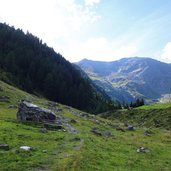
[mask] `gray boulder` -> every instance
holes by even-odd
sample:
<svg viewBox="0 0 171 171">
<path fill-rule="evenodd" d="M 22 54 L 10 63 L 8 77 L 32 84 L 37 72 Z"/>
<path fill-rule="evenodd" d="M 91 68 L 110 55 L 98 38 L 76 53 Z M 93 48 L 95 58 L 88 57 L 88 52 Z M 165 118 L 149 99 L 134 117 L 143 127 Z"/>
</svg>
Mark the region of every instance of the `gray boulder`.
<svg viewBox="0 0 171 171">
<path fill-rule="evenodd" d="M 20 121 L 25 121 L 42 122 L 55 122 L 56 120 L 56 115 L 51 111 L 44 108 L 38 107 L 38 106 L 28 102 L 24 101 L 23 101 L 19 104 L 19 108 L 17 114 L 17 119 Z"/>
</svg>

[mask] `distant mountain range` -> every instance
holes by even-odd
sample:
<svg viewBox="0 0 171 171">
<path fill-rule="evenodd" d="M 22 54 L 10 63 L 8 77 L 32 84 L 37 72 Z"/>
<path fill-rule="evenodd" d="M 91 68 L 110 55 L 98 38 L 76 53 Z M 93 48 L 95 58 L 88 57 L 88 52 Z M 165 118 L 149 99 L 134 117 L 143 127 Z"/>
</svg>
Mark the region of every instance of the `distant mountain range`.
<svg viewBox="0 0 171 171">
<path fill-rule="evenodd" d="M 120 60 L 111 62 L 106 62 L 94 61 L 85 59 L 77 63 L 76 63 L 81 69 L 85 71 L 92 80 L 99 86 L 105 90 L 109 96 L 120 101 L 124 101 L 129 102 L 133 101 L 138 98 L 144 98 L 147 102 L 151 102 L 155 101 L 160 98 L 164 95 L 171 93 L 171 65 L 166 63 L 161 62 L 150 58 L 140 57 L 133 57 L 129 58 L 124 58 Z"/>
</svg>

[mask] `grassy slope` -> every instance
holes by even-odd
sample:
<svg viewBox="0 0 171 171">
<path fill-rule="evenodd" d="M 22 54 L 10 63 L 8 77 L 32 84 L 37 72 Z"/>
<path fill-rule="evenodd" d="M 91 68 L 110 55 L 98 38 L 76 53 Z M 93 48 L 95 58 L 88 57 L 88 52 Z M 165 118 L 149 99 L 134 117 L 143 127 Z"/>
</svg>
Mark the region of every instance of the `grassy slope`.
<svg viewBox="0 0 171 171">
<path fill-rule="evenodd" d="M 171 103 L 158 103 L 150 105 L 145 105 L 138 108 L 139 109 L 164 109 L 171 108 Z"/>
<path fill-rule="evenodd" d="M 119 120 L 123 122 L 126 122 L 137 125 L 137 126 L 154 127 L 159 127 L 165 129 L 171 130 L 171 103 L 159 103 L 157 104 L 149 105 L 141 106 L 141 107 L 130 110 L 120 110 L 109 112 L 107 112 L 100 115 L 103 117 L 112 120 Z"/>
<path fill-rule="evenodd" d="M 12 104 L 18 105 L 18 100 L 28 98 L 34 103 L 41 106 L 47 107 L 48 101 L 44 99 L 41 99 L 14 88 L 0 81 L 0 88 L 4 91 L 0 91 L 0 96 L 5 95 L 10 96 L 10 103 L 4 103 L 0 102 L 0 143 L 7 143 L 10 147 L 9 151 L 0 150 L 0 170 L 4 171 L 7 170 L 15 170 L 19 171 L 28 170 L 39 170 L 43 171 L 50 170 L 55 171 L 70 170 L 89 171 L 93 170 L 108 171 L 130 171 L 149 171 L 153 170 L 158 171 L 171 171 L 171 136 L 170 131 L 162 129 L 154 128 L 151 130 L 155 133 L 150 136 L 144 136 L 144 129 L 138 129 L 132 132 L 127 131 L 123 132 L 117 131 L 115 129 L 108 125 L 109 120 L 104 120 L 98 124 L 93 120 L 85 117 L 80 117 L 73 114 L 74 113 L 80 113 L 80 111 L 59 104 L 58 107 L 63 110 L 58 114 L 65 116 L 68 120 L 73 119 L 77 120 L 77 123 L 72 124 L 79 132 L 78 134 L 74 135 L 67 132 L 49 131 L 46 133 L 41 133 L 40 130 L 41 125 L 36 125 L 17 122 L 16 117 L 17 109 L 8 109 L 8 106 Z M 102 131 L 110 131 L 113 135 L 110 137 L 98 136 L 89 131 L 93 128 L 91 127 L 96 127 Z M 18 148 L 23 145 L 27 145 L 36 149 L 34 151 L 26 152 L 19 150 Z M 144 146 L 150 149 L 150 153 L 137 153 L 136 150 L 139 146 Z M 112 124 L 117 125 L 124 128 L 123 124 L 116 120 L 112 120 Z M 47 153 L 44 153 L 43 150 L 47 150 Z"/>
</svg>

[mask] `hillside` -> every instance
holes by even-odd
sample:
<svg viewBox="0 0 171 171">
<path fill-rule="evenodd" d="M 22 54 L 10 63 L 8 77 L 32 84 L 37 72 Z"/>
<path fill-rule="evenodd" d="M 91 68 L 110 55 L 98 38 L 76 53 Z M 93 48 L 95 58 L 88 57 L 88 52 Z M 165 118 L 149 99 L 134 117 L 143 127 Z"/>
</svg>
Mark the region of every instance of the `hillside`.
<svg viewBox="0 0 171 171">
<path fill-rule="evenodd" d="M 93 61 L 85 59 L 76 64 L 83 69 L 96 84 L 104 89 L 108 95 L 114 99 L 119 99 L 117 100 L 129 102 L 133 101 L 137 98 L 144 98 L 148 102 L 152 102 L 163 97 L 165 95 L 171 93 L 171 65 L 166 63 L 161 62 L 150 58 L 143 58 L 136 57 L 132 58 L 124 58 L 120 60 L 111 62 L 107 62 Z"/>
<path fill-rule="evenodd" d="M 102 114 L 99 115 L 103 118 L 105 118 L 111 120 L 116 120 L 129 124 L 136 124 L 137 127 L 149 127 L 147 128 L 154 127 L 158 127 L 166 129 L 171 130 L 171 103 L 169 103 L 159 104 L 161 103 L 147 106 L 143 106 L 135 109 L 127 110 L 118 110 L 106 112 Z"/>
<path fill-rule="evenodd" d="M 12 85 L 14 85 L 28 92 L 33 93 L 37 95 L 45 97 L 51 100 L 55 101 L 87 111 L 96 113 L 102 111 L 106 110 L 112 106 L 108 99 L 105 98 L 102 93 L 96 91 L 92 85 L 91 81 L 83 77 L 77 69 L 70 63 L 63 58 L 60 54 L 55 52 L 52 48 L 50 48 L 45 44 L 38 38 L 27 32 L 26 34 L 20 29 L 15 30 L 15 28 L 9 26 L 1 23 L 0 26 L 0 79 Z"/>
<path fill-rule="evenodd" d="M 170 144 L 171 140 L 171 135 L 169 130 L 162 129 L 159 127 L 151 126 L 151 128 L 145 127 L 138 127 L 133 131 L 129 131 L 125 125 L 117 119 L 109 120 L 100 118 L 64 105 L 58 103 L 54 106 L 49 105 L 54 103 L 27 93 L 0 81 L 0 97 L 4 96 L 8 97 L 8 102 L 0 102 L 0 144 L 8 144 L 10 149 L 6 150 L 0 149 L 0 170 L 6 171 L 11 170 L 23 171 L 24 170 L 36 171 L 40 170 L 47 171 L 62 171 L 67 170 L 92 171 L 99 170 L 104 171 L 106 170 L 111 171 L 116 170 L 129 171 L 127 170 L 136 171 L 152 170 L 159 171 L 163 170 L 166 171 L 171 171 L 171 148 Z M 17 106 L 20 99 L 26 99 L 37 105 L 50 109 L 55 112 L 58 117 L 63 117 L 70 125 L 76 129 L 77 133 L 72 133 L 65 127 L 66 131 L 60 130 L 49 130 L 43 133 L 40 129 L 44 128 L 42 124 L 35 124 L 30 122 L 26 123 L 21 123 L 16 120 L 16 114 L 18 109 L 9 107 L 10 106 Z M 24 151 L 20 149 L 20 146 L 29 146 L 34 149 L 30 151 Z M 148 151 L 140 153 L 136 151 L 140 147 L 145 147 Z"/>
</svg>

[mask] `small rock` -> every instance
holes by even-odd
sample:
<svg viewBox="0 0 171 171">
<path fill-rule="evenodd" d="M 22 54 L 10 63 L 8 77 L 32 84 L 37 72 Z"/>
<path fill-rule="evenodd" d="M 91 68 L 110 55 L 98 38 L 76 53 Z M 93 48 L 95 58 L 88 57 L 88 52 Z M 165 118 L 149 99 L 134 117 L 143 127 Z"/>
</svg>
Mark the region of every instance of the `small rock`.
<svg viewBox="0 0 171 171">
<path fill-rule="evenodd" d="M 5 102 L 9 103 L 10 101 L 7 99 L 0 99 L 0 102 Z"/>
<path fill-rule="evenodd" d="M 75 124 L 76 123 L 78 122 L 74 119 L 71 119 L 70 122 Z"/>
<path fill-rule="evenodd" d="M 103 135 L 106 137 L 111 137 L 112 135 L 113 134 L 109 131 L 104 131 Z"/>
<path fill-rule="evenodd" d="M 8 96 L 3 95 L 5 96 L 0 96 L 0 99 L 10 99 L 10 97 Z"/>
<path fill-rule="evenodd" d="M 142 152 L 140 153 L 145 153 L 150 152 L 150 150 L 144 147 L 139 147 L 137 150 L 138 153 Z"/>
<path fill-rule="evenodd" d="M 131 125 L 128 125 L 127 129 L 132 131 L 135 130 L 135 127 Z"/>
<path fill-rule="evenodd" d="M 80 116 L 83 117 L 89 117 L 89 114 L 85 113 L 80 113 Z"/>
<path fill-rule="evenodd" d="M 59 105 L 55 102 L 49 102 L 48 105 L 49 106 L 54 108 L 58 106 Z"/>
<path fill-rule="evenodd" d="M 150 130 L 146 130 L 144 133 L 144 135 L 149 136 L 150 136 L 155 133 Z"/>
<path fill-rule="evenodd" d="M 64 110 L 65 109 L 71 110 L 71 108 L 67 106 L 64 106 Z"/>
<path fill-rule="evenodd" d="M 41 127 L 40 132 L 45 133 L 47 132 L 47 129 L 46 128 L 42 128 Z"/>
<path fill-rule="evenodd" d="M 71 138 L 70 142 L 79 141 L 82 139 L 80 137 L 76 137 L 72 139 Z"/>
<path fill-rule="evenodd" d="M 56 128 L 57 129 L 61 129 L 65 128 L 61 125 L 56 125 L 55 129 Z"/>
<path fill-rule="evenodd" d="M 28 151 L 32 150 L 32 147 L 26 146 L 21 146 L 20 149 L 23 150 Z"/>
<path fill-rule="evenodd" d="M 91 114 L 88 116 L 92 119 L 96 119 L 95 115 Z"/>
<path fill-rule="evenodd" d="M 67 123 L 66 125 L 65 123 L 65 126 L 68 132 L 72 134 L 77 134 L 78 132 L 74 127 Z"/>
<path fill-rule="evenodd" d="M 9 101 L 10 97 L 8 96 L 0 96 L 0 102 L 11 102 Z"/>
<path fill-rule="evenodd" d="M 154 125 L 157 127 L 159 127 L 161 123 L 160 120 L 154 119 Z"/>
<path fill-rule="evenodd" d="M 124 129 L 120 127 L 116 127 L 116 130 L 124 132 L 126 131 Z"/>
<path fill-rule="evenodd" d="M 10 108 L 8 109 L 13 108 L 14 109 L 18 107 L 15 105 L 11 105 L 7 107 Z"/>
<path fill-rule="evenodd" d="M 64 110 L 60 108 L 59 109 L 58 107 L 57 112 L 62 112 Z"/>
<path fill-rule="evenodd" d="M 64 129 L 62 125 L 54 124 L 46 123 L 45 122 L 44 127 L 51 130 L 55 130 Z"/>
<path fill-rule="evenodd" d="M 98 130 L 97 129 L 95 126 L 94 128 L 92 128 L 91 132 L 92 132 L 97 135 L 102 136 L 102 132 L 101 132 Z"/>
<path fill-rule="evenodd" d="M 129 125 L 126 121 L 124 124 L 125 127 L 128 127 Z"/>
<path fill-rule="evenodd" d="M 95 124 L 100 124 L 100 121 L 97 119 L 94 120 Z"/>
<path fill-rule="evenodd" d="M 49 152 L 46 150 L 41 151 L 44 153 L 45 153 Z"/>
<path fill-rule="evenodd" d="M 9 150 L 9 145 L 7 144 L 0 144 L 0 151 L 1 149 L 4 150 Z"/>
<path fill-rule="evenodd" d="M 113 128 L 118 128 L 119 126 L 114 124 L 110 122 L 106 123 Z"/>
</svg>

